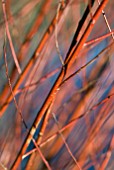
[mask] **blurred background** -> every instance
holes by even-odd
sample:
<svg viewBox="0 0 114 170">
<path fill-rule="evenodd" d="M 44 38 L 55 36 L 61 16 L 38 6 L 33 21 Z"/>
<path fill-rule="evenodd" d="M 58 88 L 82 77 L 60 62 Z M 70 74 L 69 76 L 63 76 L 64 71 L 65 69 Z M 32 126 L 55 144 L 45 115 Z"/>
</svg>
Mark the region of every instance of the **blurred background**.
<svg viewBox="0 0 114 170">
<path fill-rule="evenodd" d="M 50 169 L 46 165 L 32 140 L 28 138 L 29 130 L 31 129 L 35 130 L 33 137 L 36 141 L 44 158 L 48 163 L 52 170 L 76 170 L 80 169 L 85 170 L 113 170 L 114 164 L 114 87 L 114 44 L 113 46 L 114 38 L 113 32 L 114 30 L 114 22 L 113 18 L 114 12 L 114 1 L 109 0 L 106 6 L 100 15 L 88 37 L 82 46 L 71 67 L 67 71 L 64 78 L 61 83 L 56 94 L 41 118 L 39 125 L 34 128 L 34 123 L 45 103 L 62 69 L 62 63 L 68 54 L 73 39 L 77 32 L 77 36 L 74 41 L 79 45 L 81 37 L 85 34 L 85 31 L 95 12 L 99 8 L 100 0 L 66 0 L 62 1 L 52 0 L 22 0 L 18 1 L 14 0 L 8 0 L 4 3 L 0 2 L 0 170 L 43 170 Z M 22 73 L 19 74 L 15 65 L 9 40 L 6 29 L 6 23 L 9 27 L 9 30 L 13 45 Z M 10 82 L 8 82 L 6 70 L 6 65 L 4 59 L 5 53 L 7 57 L 8 71 Z M 7 16 L 7 23 L 4 19 L 4 8 Z M 11 88 L 14 90 L 12 95 Z M 3 47 L 5 45 L 5 52 Z M 15 98 L 12 97 L 14 93 Z M 14 101 L 16 98 L 16 104 Z"/>
</svg>

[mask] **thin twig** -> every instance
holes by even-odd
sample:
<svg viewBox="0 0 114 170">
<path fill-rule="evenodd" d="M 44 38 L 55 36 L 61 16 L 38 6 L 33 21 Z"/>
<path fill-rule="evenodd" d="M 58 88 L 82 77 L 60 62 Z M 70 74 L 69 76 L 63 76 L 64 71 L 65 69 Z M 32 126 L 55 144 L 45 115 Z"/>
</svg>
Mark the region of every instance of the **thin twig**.
<svg viewBox="0 0 114 170">
<path fill-rule="evenodd" d="M 76 71 L 66 78 L 64 80 L 61 84 L 62 85 L 69 80 L 71 80 L 69 79 L 76 75 L 83 69 L 91 64 L 104 52 L 108 49 L 110 50 L 110 48 L 113 48 L 114 44 L 114 42 L 113 42 L 110 44 L 104 49 L 96 56 L 91 60 L 82 66 Z"/>
<path fill-rule="evenodd" d="M 105 21 L 110 33 L 111 33 L 111 35 L 114 42 L 114 33 L 113 33 L 107 18 L 104 10 L 102 10 L 102 13 Z M 101 0 L 97 0 L 99 5 L 101 4 L 100 1 Z"/>
<path fill-rule="evenodd" d="M 10 33 L 7 19 L 6 12 L 6 7 L 5 0 L 2 0 L 2 5 L 4 17 L 5 24 L 6 32 L 9 42 L 12 54 L 12 55 L 14 59 L 15 64 L 17 68 L 19 74 L 21 74 L 21 72 L 22 72 L 18 62 L 16 54 L 14 48 Z"/>
<path fill-rule="evenodd" d="M 75 163 L 79 170 L 82 170 L 78 162 L 72 153 L 70 148 L 69 147 L 68 143 L 66 142 L 64 137 L 60 130 L 59 125 L 59 123 L 54 113 L 53 112 L 51 113 L 53 117 L 58 128 L 58 132 L 60 135 L 65 145 L 65 147 L 66 147 L 68 152 Z"/>
<path fill-rule="evenodd" d="M 23 123 L 27 132 L 29 132 L 29 129 L 24 119 L 21 111 L 18 105 L 15 97 L 13 91 L 10 79 L 8 72 L 8 67 L 6 53 L 6 44 L 5 46 L 6 42 L 6 35 L 5 33 L 4 47 L 3 45 L 4 54 L 5 66 L 6 70 L 6 74 L 10 90 L 15 104 L 17 110 L 20 115 L 22 123 Z M 32 133 L 31 131 L 30 137 L 34 144 L 42 159 L 48 169 L 51 170 L 51 168 L 49 164 L 45 158 L 41 151 L 37 145 L 36 142 L 33 137 Z M 15 164 L 12 165 L 12 170 L 15 169 Z"/>
<path fill-rule="evenodd" d="M 58 24 L 59 13 L 62 7 L 62 3 L 64 3 L 60 0 L 59 1 L 59 3 L 57 9 L 56 19 L 55 30 L 55 40 L 56 48 L 59 58 L 61 62 L 62 66 L 64 66 L 64 62 L 61 54 L 59 45 L 58 40 L 58 28 L 57 30 L 58 26 L 57 22 Z"/>
<path fill-rule="evenodd" d="M 112 30 L 112 32 L 106 34 L 97 38 L 90 40 L 84 43 L 84 47 L 90 45 L 94 43 L 96 43 L 103 40 L 107 38 L 113 33 L 114 33 L 114 30 Z"/>
<path fill-rule="evenodd" d="M 46 113 L 45 114 L 43 119 L 44 119 L 42 123 L 42 125 L 40 129 L 40 132 L 39 133 L 36 141 L 38 146 L 39 146 L 42 140 L 43 135 L 47 126 L 48 120 L 52 106 L 53 106 L 53 103 L 51 103 Z M 28 164 L 27 162 L 26 168 L 26 170 L 28 166 L 29 168 L 31 164 L 31 161 L 32 163 L 36 156 L 35 153 L 34 155 L 33 153 L 29 159 Z"/>
</svg>

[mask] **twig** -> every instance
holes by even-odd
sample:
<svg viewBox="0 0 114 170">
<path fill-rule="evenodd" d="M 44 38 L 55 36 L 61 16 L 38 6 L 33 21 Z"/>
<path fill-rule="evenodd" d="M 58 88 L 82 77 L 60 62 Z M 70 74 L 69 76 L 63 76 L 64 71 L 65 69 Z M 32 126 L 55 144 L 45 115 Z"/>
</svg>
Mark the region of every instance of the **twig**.
<svg viewBox="0 0 114 170">
<path fill-rule="evenodd" d="M 104 49 L 96 56 L 91 60 L 82 66 L 76 71 L 66 78 L 64 80 L 61 84 L 62 85 L 66 82 L 71 78 L 76 75 L 83 69 L 91 64 L 104 52 L 108 49 L 113 48 L 114 44 L 114 42 L 113 42 L 110 44 Z"/>
<path fill-rule="evenodd" d="M 5 0 L 2 0 L 2 6 L 4 17 L 5 24 L 6 32 L 9 42 L 12 54 L 12 55 L 14 59 L 15 64 L 17 68 L 19 74 L 21 74 L 21 72 L 22 72 L 18 62 L 16 54 L 14 48 L 10 33 L 7 19 L 6 13 L 6 9 L 5 5 L 6 7 Z"/>
<path fill-rule="evenodd" d="M 59 0 L 59 3 L 57 9 L 56 18 L 55 31 L 55 43 L 57 52 L 62 65 L 63 66 L 64 66 L 64 62 L 61 54 L 59 45 L 58 40 L 58 31 L 57 27 L 58 29 L 57 21 L 58 23 L 59 13 L 62 7 L 62 3 L 64 3 L 60 1 L 62 0 Z"/>
<path fill-rule="evenodd" d="M 105 6 L 108 2 L 108 0 L 104 0 L 100 5 L 98 9 L 96 11 L 93 17 L 93 20 L 91 21 L 90 22 L 80 41 L 79 42 L 79 43 L 74 52 L 72 56 L 65 59 L 65 63 L 67 67 L 67 68 L 65 67 L 61 69 L 60 73 L 53 86 L 47 97 L 42 106 L 39 112 L 38 112 L 36 117 L 32 125 L 28 135 L 25 140 L 23 146 L 22 150 L 20 151 L 20 155 L 23 151 L 23 148 L 26 148 L 27 142 L 29 140 L 31 140 L 30 137 L 31 132 L 35 133 L 34 128 L 34 127 L 37 128 L 41 120 L 53 99 L 55 99 L 57 92 L 59 89 L 60 85 L 64 79 L 64 78 L 66 74 L 66 69 L 70 68 L 75 60 L 75 59 L 79 53 L 83 46 L 83 45 L 85 42 L 87 38 L 91 32 L 93 28 L 95 23 L 99 17 L 101 13 L 101 12 Z M 19 157 L 17 157 L 16 162 L 18 162 Z"/>
<path fill-rule="evenodd" d="M 72 41 L 69 49 L 66 56 L 66 60 L 71 56 L 78 42 L 78 38 L 82 29 L 87 17 L 90 12 L 90 4 L 88 4 L 80 21 L 79 22 L 78 27 L 77 27 Z M 95 0 L 90 0 L 91 6 L 91 8 L 94 4 Z"/>
<path fill-rule="evenodd" d="M 21 111 L 18 105 L 15 97 L 13 91 L 9 75 L 8 74 L 8 67 L 6 55 L 6 50 L 5 46 L 6 40 L 6 33 L 5 35 L 5 39 L 3 48 L 4 52 L 4 58 L 5 62 L 6 74 L 8 81 L 8 82 L 12 96 L 17 110 L 20 115 L 22 123 L 23 123 L 27 132 L 29 132 L 28 126 L 27 125 L 24 119 Z M 39 153 L 43 161 L 48 169 L 49 170 L 51 170 L 51 168 L 49 164 L 43 155 L 41 151 L 37 145 L 33 137 L 32 132 L 30 133 L 30 137 L 34 144 L 37 149 L 37 150 Z M 15 163 L 13 164 L 11 169 L 13 170 L 14 169 L 15 170 Z M 29 143 L 28 144 L 29 146 Z"/>
<path fill-rule="evenodd" d="M 102 13 L 105 21 L 110 33 L 111 33 L 111 35 L 114 42 L 114 33 L 113 33 L 109 23 L 108 21 L 104 10 L 102 10 Z M 97 0 L 99 5 L 100 5 L 100 0 Z"/>
<path fill-rule="evenodd" d="M 63 135 L 60 130 L 59 125 L 59 123 L 57 119 L 56 118 L 55 114 L 53 112 L 52 115 L 55 121 L 58 128 L 58 132 L 60 135 L 65 145 L 65 147 L 66 147 L 68 152 L 75 163 L 79 170 L 81 170 L 81 168 L 78 162 L 72 153 L 70 148 L 69 147 L 69 146 L 65 140 L 64 136 Z"/>
<path fill-rule="evenodd" d="M 42 125 L 40 129 L 40 132 L 39 133 L 36 141 L 38 146 L 39 146 L 42 140 L 43 135 L 45 131 L 48 121 L 48 120 L 52 106 L 53 106 L 53 103 L 51 103 L 48 109 L 45 114 L 43 119 L 44 119 L 42 123 Z M 29 159 L 28 164 L 27 162 L 26 168 L 26 170 L 28 166 L 29 168 L 31 164 L 32 163 L 36 156 L 35 154 L 32 154 L 30 158 Z"/>
<path fill-rule="evenodd" d="M 114 30 L 112 30 L 112 32 L 106 34 L 97 38 L 91 40 L 84 43 L 84 46 L 86 46 L 90 45 L 94 43 L 96 43 L 105 39 L 111 35 L 113 32 L 114 34 Z"/>
</svg>

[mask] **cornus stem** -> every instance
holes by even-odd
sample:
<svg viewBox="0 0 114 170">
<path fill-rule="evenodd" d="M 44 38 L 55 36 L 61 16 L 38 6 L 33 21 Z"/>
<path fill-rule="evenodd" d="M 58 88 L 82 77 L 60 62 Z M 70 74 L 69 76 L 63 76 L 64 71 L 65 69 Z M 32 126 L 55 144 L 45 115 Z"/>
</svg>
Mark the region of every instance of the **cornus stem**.
<svg viewBox="0 0 114 170">
<path fill-rule="evenodd" d="M 28 139 L 30 140 L 30 136 L 31 132 L 35 133 L 35 131 L 33 131 L 34 127 L 37 128 L 41 120 L 50 104 L 53 100 L 55 97 L 57 93 L 57 91 L 60 85 L 64 79 L 64 77 L 66 73 L 66 71 L 64 67 L 63 66 L 58 77 L 52 88 L 45 101 L 43 104 L 42 108 L 40 110 L 37 115 L 36 119 L 35 119 L 33 124 L 32 125 L 28 135 L 24 142 L 24 144 L 23 144 L 21 152 L 23 153 L 23 148 L 25 148 L 27 143 Z M 91 20 L 86 30 L 78 44 L 75 50 L 73 55 L 69 58 L 68 56 L 68 60 L 66 57 L 65 63 L 67 64 L 67 68 L 71 66 L 78 54 L 86 40 L 93 28 L 95 23 L 100 15 L 101 13 L 101 12 L 105 6 L 107 4 L 108 0 L 104 0 L 100 5 L 98 9 L 96 11 L 93 17 L 93 18 L 92 22 Z M 19 158 L 18 156 L 16 162 L 18 162 L 18 158 Z M 21 153 L 20 154 L 21 156 Z"/>
<path fill-rule="evenodd" d="M 1 60 L 0 67 L 2 76 L 0 76 L 0 117 L 1 115 L 0 124 L 1 131 L 0 140 L 0 166 L 2 169 L 19 170 L 23 169 L 28 170 L 41 170 L 45 169 L 52 170 L 67 169 L 76 170 L 81 169 L 85 170 L 93 168 L 98 169 L 112 168 L 111 156 L 114 142 L 114 137 L 112 137 L 113 129 L 113 114 L 114 110 L 113 101 L 114 96 L 113 65 L 114 60 L 113 55 L 114 50 L 113 33 L 113 20 L 112 9 L 113 1 L 103 0 L 91 0 L 87 1 L 73 0 L 51 0 L 47 1 L 43 0 L 33 0 L 33 3 L 23 0 L 23 3 L 7 0 L 7 4 L 4 0 L 1 5 L 5 4 L 6 21 L 2 24 L 5 26 L 5 31 L 1 28 L 1 32 L 5 32 L 5 36 L 0 34 L 2 40 L 4 37 L 3 52 L 3 61 Z M 9 62 L 7 56 L 12 54 L 10 43 L 6 46 L 7 41 L 9 41 L 6 25 L 7 23 L 9 31 L 10 22 L 14 26 L 14 21 L 16 27 L 11 30 L 18 46 L 18 52 L 17 57 L 23 68 L 23 71 L 19 77 L 17 70 L 13 61 Z M 3 15 L 3 21 L 5 15 Z"/>
</svg>

